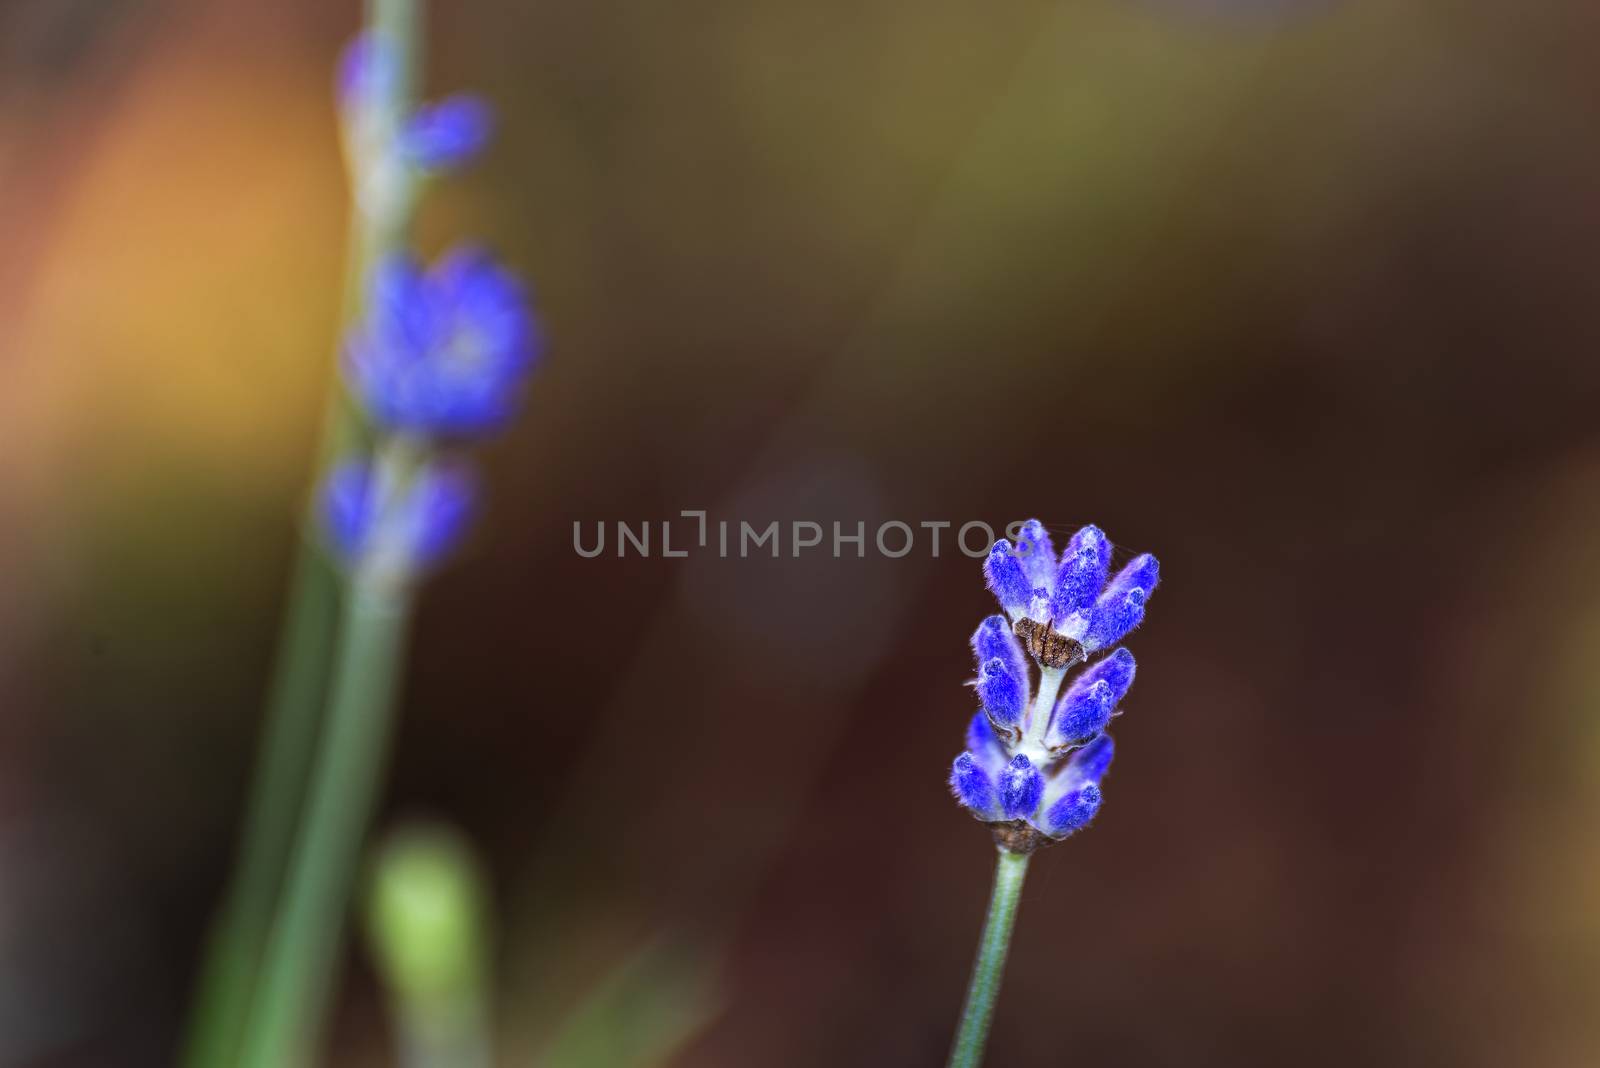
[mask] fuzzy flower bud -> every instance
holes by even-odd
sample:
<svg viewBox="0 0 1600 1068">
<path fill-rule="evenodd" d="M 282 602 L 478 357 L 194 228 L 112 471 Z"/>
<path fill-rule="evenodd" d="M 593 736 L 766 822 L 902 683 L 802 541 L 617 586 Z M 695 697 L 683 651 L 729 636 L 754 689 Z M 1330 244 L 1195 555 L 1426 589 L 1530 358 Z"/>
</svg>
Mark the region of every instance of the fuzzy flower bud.
<svg viewBox="0 0 1600 1068">
<path fill-rule="evenodd" d="M 1091 740 L 1105 729 L 1116 708 L 1133 682 L 1136 664 L 1132 655 L 1126 648 L 1121 648 L 1092 665 L 1076 678 L 1066 694 L 1056 705 L 1049 741 L 1052 746 L 1081 745 Z"/>
<path fill-rule="evenodd" d="M 1031 816 L 1037 808 L 1044 791 L 1044 778 L 1032 764 L 1027 756 L 1019 753 L 1012 759 L 1003 772 L 1000 779 L 1000 799 L 1002 811 L 1007 819 L 1025 818 Z"/>
<path fill-rule="evenodd" d="M 1107 575 L 1112 547 L 1099 527 L 1091 525 L 1079 530 L 1068 543 L 1055 574 L 1051 610 L 1058 628 L 1065 632 L 1064 625 L 1092 607 Z M 1081 638 L 1081 631 L 1075 636 Z"/>
<path fill-rule="evenodd" d="M 950 779 L 950 786 L 958 801 L 983 818 L 996 818 L 998 811 L 996 791 L 989 775 L 971 752 L 965 752 L 956 757 Z"/>
<path fill-rule="evenodd" d="M 1002 608 L 1011 616 L 1026 613 L 1033 596 L 1033 586 L 1028 580 L 1021 564 L 1010 544 L 1004 540 L 999 540 L 992 548 L 985 564 L 985 574 L 989 589 L 994 593 Z"/>
<path fill-rule="evenodd" d="M 1159 565 L 1155 557 L 1147 553 L 1134 558 L 1112 581 L 1097 600 L 1091 614 L 1084 645 L 1091 650 L 1111 644 L 1121 639 L 1142 621 L 1146 602 L 1159 581 Z"/>
</svg>

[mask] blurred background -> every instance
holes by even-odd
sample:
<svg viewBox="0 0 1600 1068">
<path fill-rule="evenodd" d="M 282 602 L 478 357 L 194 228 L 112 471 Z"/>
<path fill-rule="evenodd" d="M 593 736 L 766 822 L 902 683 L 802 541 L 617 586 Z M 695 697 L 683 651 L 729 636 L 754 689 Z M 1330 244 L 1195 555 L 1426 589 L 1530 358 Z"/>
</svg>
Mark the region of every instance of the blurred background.
<svg viewBox="0 0 1600 1068">
<path fill-rule="evenodd" d="M 1600 1061 L 1600 659 L 1600 271 L 1600 9 L 1589 0 L 1270 3 L 1266 0 L 483 2 L 435 5 L 428 89 L 480 88 L 501 107 L 501 134 L 486 163 L 426 201 L 417 238 L 430 254 L 455 234 L 483 234 L 534 282 L 553 347 L 520 420 L 487 457 L 488 510 L 468 550 L 425 590 L 381 827 L 416 812 L 454 822 L 476 842 L 493 889 L 498 1038 L 504 1064 L 644 1064 L 624 1043 L 562 1038 L 575 1017 L 633 1034 L 654 1028 L 674 1066 L 934 1065 L 943 1061 L 992 877 L 989 836 L 950 801 L 943 782 L 973 707 L 967 634 L 991 606 L 976 563 L 956 553 L 767 559 L 578 557 L 572 525 L 667 520 L 690 508 L 732 521 L 1043 520 L 1062 534 L 1088 520 L 1164 563 L 1098 824 L 1034 863 L 990 1047 L 993 1065 L 1592 1065 Z M 0 9 L 0 1065 L 170 1065 L 208 921 L 229 870 L 333 350 L 347 202 L 331 95 L 332 63 L 360 16 L 354 4 L 9 0 Z M 352 937 L 330 1063 L 393 1063 L 372 964 Z"/>
</svg>

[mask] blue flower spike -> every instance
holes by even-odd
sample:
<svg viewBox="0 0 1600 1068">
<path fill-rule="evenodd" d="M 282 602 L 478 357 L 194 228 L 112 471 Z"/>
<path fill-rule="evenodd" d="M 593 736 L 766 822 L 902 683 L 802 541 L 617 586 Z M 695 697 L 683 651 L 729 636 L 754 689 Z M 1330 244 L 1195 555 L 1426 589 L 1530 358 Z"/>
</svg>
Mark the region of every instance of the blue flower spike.
<svg viewBox="0 0 1600 1068">
<path fill-rule="evenodd" d="M 465 468 L 443 458 L 447 450 L 500 429 L 516 413 L 525 383 L 541 356 L 541 336 L 524 283 L 486 252 L 471 245 L 458 246 L 428 267 L 391 242 L 368 274 L 362 312 L 345 339 L 341 361 L 345 383 L 370 433 L 366 455 L 348 459 L 325 477 L 318 502 L 328 550 L 351 574 L 404 583 L 426 571 L 455 548 L 468 524 L 475 494 Z M 407 90 L 404 48 L 375 28 L 353 39 L 339 59 L 337 95 L 357 208 L 370 219 L 407 219 L 425 177 L 458 169 L 481 153 L 493 135 L 494 112 L 483 99 L 467 93 L 416 106 Z M 1000 679 L 995 684 L 997 702 L 1015 702 Z"/>
<path fill-rule="evenodd" d="M 1115 750 L 1107 729 L 1135 680 L 1134 654 L 1122 646 L 1098 656 L 1141 623 L 1149 598 L 1159 581 L 1159 564 L 1150 553 L 1136 556 L 1107 582 L 1113 546 L 1102 530 L 1092 525 L 1077 530 L 1057 557 L 1047 528 L 1035 519 L 1017 527 L 1017 542 L 997 541 L 984 561 L 985 581 L 1006 614 L 984 618 L 970 639 L 978 666 L 974 684 L 983 706 L 969 724 L 967 750 L 958 757 L 950 782 L 958 800 L 978 818 L 990 824 L 1003 851 L 1024 854 L 1083 829 L 1095 818 L 1103 802 L 1101 785 Z M 1039 666 L 1031 672 L 1025 650 Z"/>
</svg>

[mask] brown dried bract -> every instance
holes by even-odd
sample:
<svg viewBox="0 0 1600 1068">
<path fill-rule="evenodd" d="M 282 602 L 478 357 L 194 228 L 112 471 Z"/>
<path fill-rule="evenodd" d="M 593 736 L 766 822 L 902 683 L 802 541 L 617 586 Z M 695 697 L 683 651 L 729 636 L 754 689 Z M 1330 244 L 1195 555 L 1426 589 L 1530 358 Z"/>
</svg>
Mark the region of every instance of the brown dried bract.
<svg viewBox="0 0 1600 1068">
<path fill-rule="evenodd" d="M 1043 667 L 1054 668 L 1063 668 L 1085 656 L 1085 650 L 1078 641 L 1054 631 L 1049 625 L 1025 617 L 1014 622 L 1014 632 L 1032 657 Z"/>
<path fill-rule="evenodd" d="M 1025 855 L 1030 854 L 1043 846 L 1051 844 L 1054 840 L 1038 831 L 1023 819 L 990 824 L 995 843 L 1002 849 L 1008 852 Z"/>
</svg>

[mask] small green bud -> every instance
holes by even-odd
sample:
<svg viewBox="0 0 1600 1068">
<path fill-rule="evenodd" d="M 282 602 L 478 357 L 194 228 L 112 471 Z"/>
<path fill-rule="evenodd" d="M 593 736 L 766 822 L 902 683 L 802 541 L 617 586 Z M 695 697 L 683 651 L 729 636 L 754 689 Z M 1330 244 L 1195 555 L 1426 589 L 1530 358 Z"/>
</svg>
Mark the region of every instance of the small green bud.
<svg viewBox="0 0 1600 1068">
<path fill-rule="evenodd" d="M 460 832 L 445 825 L 416 823 L 391 833 L 376 855 L 366 922 L 374 957 L 384 979 L 399 1000 L 415 1011 L 447 1012 L 478 999 L 483 981 L 488 905 L 484 879 L 469 844 Z"/>
</svg>

